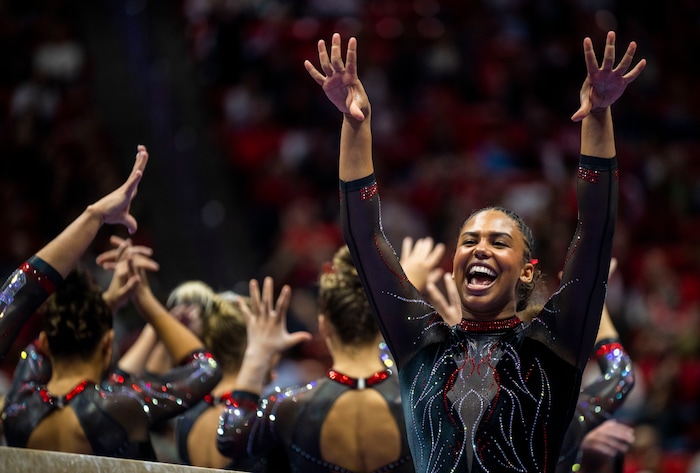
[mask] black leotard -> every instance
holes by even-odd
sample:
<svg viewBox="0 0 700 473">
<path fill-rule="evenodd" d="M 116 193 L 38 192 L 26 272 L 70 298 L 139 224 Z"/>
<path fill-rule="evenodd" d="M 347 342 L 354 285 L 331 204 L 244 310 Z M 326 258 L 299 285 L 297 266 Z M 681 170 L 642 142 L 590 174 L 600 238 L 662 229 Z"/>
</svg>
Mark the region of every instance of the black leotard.
<svg viewBox="0 0 700 473">
<path fill-rule="evenodd" d="M 12 273 L 7 279 L 0 290 L 0 359 L 4 357 L 11 346 L 24 323 L 35 311 L 63 281 L 62 276 L 40 258 L 33 256 Z"/>
<path fill-rule="evenodd" d="M 156 460 L 148 435 L 150 428 L 159 422 L 177 416 L 202 398 L 219 381 L 220 373 L 217 364 L 208 353 L 202 350 L 194 352 L 186 363 L 172 370 L 160 381 L 141 379 L 119 370 L 114 371 L 100 385 L 84 381 L 65 396 L 57 397 L 47 391 L 46 386 L 51 374 L 50 362 L 32 344 L 27 347 L 15 372 L 11 389 L 7 396 L 2 415 L 8 446 L 26 447 L 30 435 L 43 419 L 57 409 L 69 407 L 75 412 L 95 455 L 146 460 Z M 130 439 L 129 433 L 136 433 L 145 440 L 137 442 Z"/>
<path fill-rule="evenodd" d="M 291 470 L 295 473 L 326 473 L 330 471 L 353 473 L 323 460 L 320 448 L 321 429 L 328 413 L 337 399 L 348 390 L 360 388 L 374 389 L 380 393 L 387 403 L 401 433 L 401 453 L 396 461 L 377 470 L 377 472 L 414 473 L 414 469 L 408 447 L 401 406 L 398 382 L 395 375 L 378 374 L 357 385 L 352 379 L 331 371 L 329 376 L 296 388 L 291 388 L 259 400 L 258 396 L 243 392 L 234 392 L 237 404 L 227 408 L 221 418 L 218 445 L 221 454 L 235 458 L 251 455 L 255 457 L 271 455 L 269 450 L 283 445 L 287 453 Z"/>
<path fill-rule="evenodd" d="M 216 398 L 210 394 L 206 395 L 203 400 L 177 418 L 175 430 L 175 439 L 179 457 L 186 464 L 191 465 L 187 443 L 192 428 L 200 416 L 208 409 L 214 406 L 221 408 L 224 406 L 232 406 L 235 402 L 231 392 Z M 263 471 L 263 467 L 253 460 L 247 457 L 237 459 L 237 461 L 230 460 L 224 468 L 228 470 L 253 471 L 257 473 Z M 212 429 L 216 428 L 216 425 L 212 425 Z"/>
<path fill-rule="evenodd" d="M 11 388 L 6 397 L 2 415 L 7 445 L 17 447 L 25 447 L 32 432 L 41 421 L 54 410 L 66 407 L 73 409 L 96 455 L 149 460 L 156 460 L 149 440 L 135 442 L 129 438 L 129 432 L 143 439 L 148 439 L 148 430 L 155 423 L 178 415 L 198 401 L 215 386 L 221 376 L 218 365 L 208 352 L 202 350 L 196 351 L 182 364 L 157 381 L 138 378 L 118 370 L 112 373 L 99 385 L 86 381 L 79 384 L 66 396 L 56 397 L 46 390 L 46 384 L 51 378 L 51 368 L 48 358 L 38 351 L 34 344 L 30 344 L 24 351 L 15 371 Z M 22 324 L 62 281 L 57 272 L 41 259 L 33 257 L 10 276 L 0 292 L 2 311 L 0 318 L 0 353 L 5 354 Z"/>
<path fill-rule="evenodd" d="M 373 175 L 351 182 L 341 182 L 341 219 L 344 235 L 374 313 L 399 370 L 400 386 L 410 445 L 417 471 L 424 473 L 451 472 L 554 472 L 565 432 L 572 418 L 580 388 L 582 372 L 593 347 L 604 302 L 617 207 L 617 160 L 581 156 L 578 171 L 579 222 L 567 255 L 561 286 L 548 301 L 543 310 L 531 323 L 520 322 L 517 318 L 482 323 L 465 321 L 453 328 L 449 327 L 407 279 L 382 229 L 378 188 Z"/>
<path fill-rule="evenodd" d="M 596 343 L 590 361 L 596 361 L 600 369 L 600 376 L 581 390 L 576 407 L 576 411 L 564 439 L 557 469 L 557 473 L 568 473 L 579 470 L 576 464 L 580 466 L 581 454 L 580 446 L 585 435 L 594 428 L 612 417 L 614 413 L 622 404 L 634 385 L 634 375 L 630 357 L 617 339 L 606 339 Z"/>
</svg>

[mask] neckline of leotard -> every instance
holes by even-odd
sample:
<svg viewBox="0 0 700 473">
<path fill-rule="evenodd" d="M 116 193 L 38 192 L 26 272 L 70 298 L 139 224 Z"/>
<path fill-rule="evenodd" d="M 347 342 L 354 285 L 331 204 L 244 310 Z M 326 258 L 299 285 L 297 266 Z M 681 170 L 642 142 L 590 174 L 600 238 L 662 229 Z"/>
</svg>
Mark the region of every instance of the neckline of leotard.
<svg viewBox="0 0 700 473">
<path fill-rule="evenodd" d="M 366 378 L 354 378 L 339 372 L 337 370 L 329 369 L 327 375 L 329 379 L 340 384 L 348 386 L 354 389 L 363 389 L 380 383 L 388 379 L 392 372 L 390 369 L 386 369 L 378 371 Z"/>
<path fill-rule="evenodd" d="M 493 332 L 511 329 L 523 322 L 516 316 L 510 317 L 512 318 L 489 321 L 478 321 L 462 319 L 459 325 L 464 331 L 473 332 Z"/>
<path fill-rule="evenodd" d="M 72 400 L 77 395 L 84 391 L 85 389 L 91 382 L 87 380 L 83 380 L 69 392 L 62 396 L 56 396 L 50 393 L 46 387 L 44 386 L 38 390 L 43 402 L 60 408 L 64 406 Z"/>
</svg>

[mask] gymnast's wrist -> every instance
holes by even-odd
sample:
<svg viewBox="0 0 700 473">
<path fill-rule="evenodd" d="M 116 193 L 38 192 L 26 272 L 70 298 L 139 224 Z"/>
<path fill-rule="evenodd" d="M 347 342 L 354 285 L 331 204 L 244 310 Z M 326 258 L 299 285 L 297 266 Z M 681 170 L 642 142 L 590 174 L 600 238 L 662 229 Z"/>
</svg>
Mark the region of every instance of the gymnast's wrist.
<svg viewBox="0 0 700 473">
<path fill-rule="evenodd" d="M 105 222 L 105 216 L 98 208 L 95 204 L 90 204 L 92 205 L 88 205 L 83 213 L 88 219 L 93 220 L 97 222 L 100 228 Z"/>
</svg>

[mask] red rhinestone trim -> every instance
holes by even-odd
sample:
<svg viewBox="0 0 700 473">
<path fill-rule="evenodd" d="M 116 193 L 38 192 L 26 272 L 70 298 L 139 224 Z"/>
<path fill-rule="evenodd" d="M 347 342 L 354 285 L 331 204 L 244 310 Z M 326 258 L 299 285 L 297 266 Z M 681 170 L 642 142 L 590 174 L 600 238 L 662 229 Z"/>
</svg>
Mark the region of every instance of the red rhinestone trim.
<svg viewBox="0 0 700 473">
<path fill-rule="evenodd" d="M 610 342 L 612 343 L 607 343 L 601 346 L 596 352 L 594 358 L 597 359 L 607 355 L 616 349 L 623 350 L 623 346 L 618 342 Z"/>
<path fill-rule="evenodd" d="M 332 369 L 330 369 L 327 373 L 328 378 L 336 382 L 350 387 L 354 389 L 361 389 L 375 385 L 380 383 L 387 379 L 391 375 L 391 371 L 388 369 L 376 372 L 367 378 L 353 378 Z"/>
<path fill-rule="evenodd" d="M 91 382 L 84 380 L 75 387 L 68 393 L 65 396 L 59 397 L 53 395 L 44 387 L 40 388 L 39 393 L 41 398 L 44 403 L 61 406 L 70 401 L 77 395 L 83 392 L 87 386 Z"/>
<path fill-rule="evenodd" d="M 46 292 L 51 293 L 56 289 L 52 281 L 45 275 L 28 262 L 24 262 L 20 267 L 21 272 L 22 271 L 40 284 Z"/>
<path fill-rule="evenodd" d="M 577 174 L 579 179 L 586 181 L 593 184 L 597 184 L 599 180 L 600 176 L 600 171 L 590 169 L 579 166 Z"/>
<path fill-rule="evenodd" d="M 523 322 L 515 316 L 508 319 L 489 321 L 478 321 L 462 319 L 459 325 L 463 330 L 471 332 L 487 332 L 498 331 L 507 329 L 511 329 Z"/>
<path fill-rule="evenodd" d="M 376 195 L 378 191 L 377 183 L 373 183 L 372 185 L 365 187 L 360 190 L 361 198 L 362 201 L 370 199 Z"/>
<path fill-rule="evenodd" d="M 125 380 L 125 377 L 121 375 L 116 373 L 112 373 L 110 376 L 110 379 L 114 382 L 118 384 L 124 384 Z"/>
<path fill-rule="evenodd" d="M 205 395 L 203 399 L 207 404 L 211 406 L 220 405 L 224 405 L 230 407 L 237 408 L 242 407 L 250 409 L 257 409 L 257 402 L 250 400 L 241 400 L 234 398 L 232 391 L 224 394 L 217 398 L 210 394 Z"/>
</svg>

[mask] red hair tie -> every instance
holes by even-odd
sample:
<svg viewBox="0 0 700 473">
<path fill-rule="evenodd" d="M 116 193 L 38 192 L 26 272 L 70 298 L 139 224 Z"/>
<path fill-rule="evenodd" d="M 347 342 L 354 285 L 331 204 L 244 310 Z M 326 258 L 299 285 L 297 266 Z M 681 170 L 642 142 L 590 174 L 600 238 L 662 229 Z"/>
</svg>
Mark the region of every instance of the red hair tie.
<svg viewBox="0 0 700 473">
<path fill-rule="evenodd" d="M 537 265 L 539 261 L 538 259 L 534 258 L 529 261 L 529 262 L 534 265 Z"/>
</svg>

